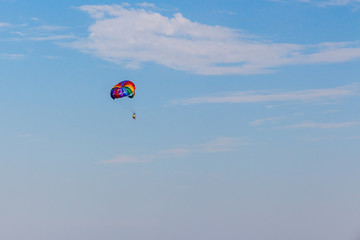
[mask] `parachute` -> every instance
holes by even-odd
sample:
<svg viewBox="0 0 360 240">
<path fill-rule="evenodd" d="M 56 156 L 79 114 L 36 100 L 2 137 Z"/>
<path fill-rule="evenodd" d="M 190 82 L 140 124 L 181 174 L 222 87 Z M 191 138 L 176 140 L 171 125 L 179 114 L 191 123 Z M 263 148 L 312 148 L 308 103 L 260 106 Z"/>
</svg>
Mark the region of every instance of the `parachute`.
<svg viewBox="0 0 360 240">
<path fill-rule="evenodd" d="M 132 113 L 132 116 L 134 120 L 136 119 L 135 104 L 135 103 L 134 99 L 132 99 L 135 95 L 135 84 L 129 80 L 125 80 L 117 84 L 111 89 L 110 94 L 110 95 L 113 100 L 118 99 L 120 99 L 120 103 L 127 109 Z"/>
<path fill-rule="evenodd" d="M 135 94 L 135 84 L 132 82 L 128 80 L 126 80 L 117 84 L 111 89 L 111 93 L 110 94 L 112 98 L 113 99 L 126 97 L 133 98 Z"/>
</svg>

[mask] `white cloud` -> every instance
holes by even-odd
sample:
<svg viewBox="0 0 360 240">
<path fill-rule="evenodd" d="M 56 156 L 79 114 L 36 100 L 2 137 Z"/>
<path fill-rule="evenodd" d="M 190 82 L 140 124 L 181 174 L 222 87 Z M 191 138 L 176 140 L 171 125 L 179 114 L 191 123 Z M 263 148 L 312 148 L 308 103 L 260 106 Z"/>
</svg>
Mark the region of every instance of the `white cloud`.
<svg viewBox="0 0 360 240">
<path fill-rule="evenodd" d="M 42 25 L 35 28 L 41 31 L 42 30 L 47 32 L 60 31 L 66 30 L 70 28 L 67 27 L 54 25 Z"/>
<path fill-rule="evenodd" d="M 248 144 L 244 138 L 234 137 L 220 137 L 213 140 L 203 144 L 191 145 L 161 150 L 156 152 L 147 154 L 129 155 L 124 155 L 116 157 L 112 159 L 99 162 L 99 164 L 117 164 L 130 163 L 147 162 L 158 159 L 168 159 L 187 156 L 193 154 L 215 153 L 235 151 L 237 147 Z"/>
<path fill-rule="evenodd" d="M 299 140 L 310 141 L 332 141 L 349 140 L 360 140 L 360 136 L 341 137 L 337 136 L 327 136 L 323 137 L 304 137 Z"/>
<path fill-rule="evenodd" d="M 281 2 L 285 3 L 290 2 L 300 2 L 312 4 L 320 7 L 333 6 L 354 6 L 356 7 L 360 5 L 360 0 L 289 0 L 270 0 L 268 1 L 277 2 Z"/>
<path fill-rule="evenodd" d="M 355 6 L 360 4 L 360 0 L 309 0 L 305 1 L 301 0 L 297 0 L 299 1 L 313 3 L 319 6 L 343 6 L 350 5 Z"/>
<path fill-rule="evenodd" d="M 285 118 L 283 117 L 272 117 L 268 118 L 258 119 L 250 122 L 251 125 L 255 126 L 259 126 L 264 124 L 265 123 L 269 122 L 273 123 L 279 120 Z"/>
<path fill-rule="evenodd" d="M 2 27 L 6 27 L 11 26 L 11 24 L 3 22 L 0 22 L 0 29 Z"/>
<path fill-rule="evenodd" d="M 356 121 L 352 121 L 354 122 L 349 122 L 331 123 L 322 123 L 306 122 L 298 124 L 286 126 L 280 128 L 295 128 L 293 129 L 302 128 L 319 128 L 323 129 L 338 128 L 352 127 L 355 126 L 360 125 L 360 122 Z"/>
<path fill-rule="evenodd" d="M 76 37 L 72 35 L 52 35 L 50 36 L 43 36 L 33 37 L 29 37 L 25 38 L 28 40 L 39 41 L 51 41 L 60 40 L 73 39 Z"/>
<path fill-rule="evenodd" d="M 46 56 L 41 56 L 44 58 L 53 60 L 56 59 L 60 59 L 60 57 L 58 56 L 44 55 Z"/>
<path fill-rule="evenodd" d="M 27 40 L 40 41 L 55 41 L 62 40 L 73 39 L 76 37 L 72 34 L 69 34 L 65 32 L 69 29 L 68 27 L 55 25 L 41 25 L 34 27 L 30 27 L 26 29 L 22 33 L 23 39 Z"/>
<path fill-rule="evenodd" d="M 246 145 L 247 143 L 245 139 L 243 138 L 223 137 L 221 137 L 214 140 L 204 144 L 202 144 L 198 146 L 193 149 L 193 152 L 228 152 L 233 151 L 239 146 Z"/>
<path fill-rule="evenodd" d="M 28 25 L 26 24 L 14 24 L 6 22 L 0 22 L 0 30 L 6 30 L 4 29 L 9 30 L 9 28 L 12 32 L 13 29 L 26 27 Z"/>
<path fill-rule="evenodd" d="M 122 156 L 118 156 L 112 159 L 99 162 L 99 164 L 115 164 L 132 163 L 143 162 L 143 161 L 139 159 L 139 158 L 133 155 L 120 155 Z"/>
<path fill-rule="evenodd" d="M 20 54 L 10 53 L 12 54 L 7 53 L 3 53 L 1 54 L 0 55 L 0 59 L 13 60 L 20 60 L 26 57 L 25 56 L 24 54 Z"/>
<path fill-rule="evenodd" d="M 21 133 L 23 134 L 19 134 L 18 137 L 23 140 L 27 142 L 36 142 L 40 140 L 36 135 L 28 133 Z"/>
<path fill-rule="evenodd" d="M 336 99 L 345 97 L 350 96 L 359 95 L 359 89 L 358 84 L 352 84 L 346 86 L 327 89 L 314 89 L 298 91 L 282 91 L 278 90 L 256 91 L 228 92 L 223 93 L 212 96 L 204 97 L 198 97 L 185 99 L 175 100 L 171 101 L 171 104 L 178 105 L 204 104 L 207 103 L 254 103 L 263 102 L 286 101 L 307 101 L 309 102 L 325 100 Z"/>
<path fill-rule="evenodd" d="M 237 137 L 220 137 L 206 143 L 195 145 L 180 147 L 181 148 L 176 148 L 168 149 L 157 152 L 156 156 L 160 158 L 164 158 L 173 157 L 183 156 L 196 153 L 208 153 L 223 152 L 227 152 L 234 151 L 239 146 L 246 145 L 247 141 L 243 138 Z"/>
<path fill-rule="evenodd" d="M 37 18 L 30 19 L 36 23 L 30 25 L 26 24 L 21 24 L 17 25 L 5 23 L 0 23 L 0 29 L 2 25 L 3 26 L 7 26 L 11 27 L 11 34 L 16 35 L 16 38 L 10 38 L 7 40 L 14 41 L 28 40 L 37 41 L 56 41 L 61 40 L 72 39 L 77 38 L 72 34 L 67 33 L 69 29 L 68 27 L 55 25 L 38 25 L 37 24 Z M 36 25 L 38 26 L 32 26 Z"/>
<path fill-rule="evenodd" d="M 340 111 L 339 109 L 329 109 L 331 110 L 326 110 L 322 113 L 327 114 L 331 114 L 336 113 Z"/>
<path fill-rule="evenodd" d="M 136 4 L 137 6 L 145 8 L 153 8 L 156 6 L 152 3 L 143 2 L 141 3 Z"/>
<path fill-rule="evenodd" d="M 73 47 L 92 54 L 105 60 L 114 62 L 122 66 L 140 67 L 142 63 L 153 62 L 174 69 L 200 74 L 252 74 L 272 72 L 278 66 L 297 64 L 332 63 L 348 61 L 360 57 L 360 42 L 342 43 L 323 43 L 312 45 L 305 45 L 282 43 L 273 43 L 266 41 L 262 41 L 257 37 L 250 37 L 239 30 L 220 26 L 212 26 L 191 21 L 178 12 L 170 18 L 155 12 L 147 11 L 143 9 L 126 8 L 119 5 L 84 5 L 79 8 L 95 19 L 95 23 L 89 27 L 89 36 L 73 43 Z"/>
</svg>

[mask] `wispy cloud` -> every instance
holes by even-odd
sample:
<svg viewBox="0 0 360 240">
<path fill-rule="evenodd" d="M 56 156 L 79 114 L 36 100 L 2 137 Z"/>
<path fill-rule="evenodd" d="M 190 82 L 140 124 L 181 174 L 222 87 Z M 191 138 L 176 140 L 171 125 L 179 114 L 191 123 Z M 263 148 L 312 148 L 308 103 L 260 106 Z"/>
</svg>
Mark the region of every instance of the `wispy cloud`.
<svg viewBox="0 0 360 240">
<path fill-rule="evenodd" d="M 281 2 L 285 3 L 292 2 L 299 2 L 311 4 L 322 7 L 331 6 L 355 6 L 355 7 L 360 5 L 360 0 L 289 0 L 270 0 L 268 1 L 277 2 Z"/>
<path fill-rule="evenodd" d="M 28 24 L 29 23 L 20 24 L 16 25 L 8 23 L 0 23 L 0 27 L 7 27 L 11 30 L 7 33 L 9 33 L 7 40 L 5 37 L 1 40 L 12 41 L 20 41 L 24 40 L 39 41 L 56 41 L 61 40 L 74 39 L 75 38 L 74 34 L 68 33 L 69 28 L 64 26 L 52 25 L 38 25 L 38 18 L 32 18 L 32 23 Z"/>
<path fill-rule="evenodd" d="M 331 114 L 336 113 L 340 111 L 339 109 L 329 109 L 331 110 L 326 110 L 322 113 L 327 114 Z"/>
<path fill-rule="evenodd" d="M 124 67 L 131 66 L 137 68 L 143 63 L 152 62 L 174 69 L 200 74 L 216 75 L 223 74 L 255 74 L 272 72 L 277 67 L 296 64 L 333 63 L 348 61 L 360 57 L 360 42 L 324 43 L 306 45 L 283 43 L 273 43 L 232 28 L 202 24 L 186 18 L 180 13 L 176 13 L 170 18 L 159 13 L 148 11 L 142 8 L 128 8 L 118 5 L 84 5 L 79 8 L 86 12 L 97 21 L 89 27 L 89 36 L 73 43 L 73 47 L 92 54 L 105 60 L 114 62 Z"/>
<path fill-rule="evenodd" d="M 169 158 L 183 156 L 196 153 L 213 153 L 228 152 L 235 151 L 237 147 L 242 146 L 248 144 L 246 139 L 238 137 L 220 137 L 205 143 L 196 145 L 186 146 L 169 149 L 162 150 L 157 152 L 153 157 L 156 158 Z"/>
<path fill-rule="evenodd" d="M 25 38 L 28 40 L 39 41 L 47 41 L 62 40 L 73 39 L 76 37 L 73 35 L 51 35 L 47 36 L 43 36 L 33 37 L 29 37 Z"/>
<path fill-rule="evenodd" d="M 55 25 L 41 25 L 35 28 L 38 29 L 36 30 L 50 32 L 59 31 L 68 30 L 69 28 L 67 27 Z"/>
<path fill-rule="evenodd" d="M 334 141 L 351 140 L 360 140 L 360 136 L 351 136 L 347 137 L 331 136 L 325 136 L 321 137 L 304 137 L 300 138 L 300 140 L 309 141 Z"/>
<path fill-rule="evenodd" d="M 298 124 L 291 125 L 282 127 L 280 128 L 292 128 L 296 129 L 301 128 L 319 128 L 323 129 L 338 128 L 352 127 L 355 126 L 360 125 L 360 122 L 358 121 L 354 121 L 352 122 L 348 122 L 330 123 L 322 123 L 306 122 Z"/>
<path fill-rule="evenodd" d="M 273 123 L 278 121 L 279 120 L 285 118 L 283 117 L 272 117 L 268 118 L 258 119 L 250 122 L 251 125 L 255 126 L 259 126 L 269 122 Z"/>
<path fill-rule="evenodd" d="M 120 155 L 122 156 L 118 156 L 109 160 L 105 160 L 98 163 L 99 164 L 116 164 L 133 163 L 144 162 L 144 160 L 141 160 L 141 156 L 140 158 L 134 155 Z"/>
<path fill-rule="evenodd" d="M 325 7 L 326 6 L 344 6 L 348 5 L 355 6 L 359 6 L 360 2 L 360 0 L 296 0 L 300 2 L 305 2 L 315 4 L 319 6 Z"/>
<path fill-rule="evenodd" d="M 225 137 L 221 137 L 207 143 L 196 146 L 189 148 L 192 152 L 206 153 L 211 152 L 228 152 L 233 151 L 239 146 L 246 145 L 247 141 L 243 138 Z"/>
<path fill-rule="evenodd" d="M 40 140 L 39 137 L 33 134 L 27 133 L 21 133 L 23 134 L 19 134 L 18 137 L 23 140 L 29 142 L 36 142 Z"/>
<path fill-rule="evenodd" d="M 55 59 L 59 59 L 62 57 L 56 56 L 47 55 L 45 56 L 41 56 L 44 58 L 54 60 Z"/>
<path fill-rule="evenodd" d="M 112 159 L 99 162 L 99 164 L 113 164 L 134 163 L 147 162 L 160 159 L 170 159 L 180 157 L 184 157 L 193 154 L 216 153 L 229 152 L 234 151 L 240 146 L 246 145 L 247 143 L 246 139 L 237 137 L 220 137 L 210 141 L 202 144 L 194 145 L 187 145 L 168 149 L 164 149 L 156 152 L 145 154 L 128 155 L 124 155 L 118 156 Z"/>
<path fill-rule="evenodd" d="M 11 26 L 11 24 L 3 22 L 0 22 L 0 29 L 2 27 L 6 27 Z"/>
<path fill-rule="evenodd" d="M 25 24 L 14 24 L 6 22 L 0 22 L 0 30 L 4 30 L 5 28 L 12 29 L 20 27 L 23 27 L 27 25 Z"/>
<path fill-rule="evenodd" d="M 287 101 L 307 101 L 309 102 L 325 100 L 336 99 L 355 95 L 359 95 L 359 87 L 357 83 L 346 86 L 326 89 L 314 89 L 298 91 L 283 91 L 277 90 L 255 91 L 227 92 L 217 94 L 213 96 L 202 97 L 198 97 L 185 99 L 175 100 L 171 101 L 171 104 L 178 105 L 204 104 L 207 103 L 255 103 L 264 102 Z"/>
<path fill-rule="evenodd" d="M 25 55 L 24 54 L 10 53 L 1 53 L 0 55 L 0 59 L 11 60 L 21 60 L 25 58 Z"/>
<path fill-rule="evenodd" d="M 137 6 L 145 8 L 153 8 L 156 6 L 152 3 L 143 2 L 141 3 L 136 4 Z"/>
<path fill-rule="evenodd" d="M 24 28 L 22 34 L 18 34 L 24 37 L 23 38 L 24 40 L 43 41 L 55 41 L 62 40 L 73 39 L 76 37 L 72 34 L 66 32 L 70 29 L 68 27 L 55 25 L 38 25 L 40 26 L 30 27 Z"/>
</svg>

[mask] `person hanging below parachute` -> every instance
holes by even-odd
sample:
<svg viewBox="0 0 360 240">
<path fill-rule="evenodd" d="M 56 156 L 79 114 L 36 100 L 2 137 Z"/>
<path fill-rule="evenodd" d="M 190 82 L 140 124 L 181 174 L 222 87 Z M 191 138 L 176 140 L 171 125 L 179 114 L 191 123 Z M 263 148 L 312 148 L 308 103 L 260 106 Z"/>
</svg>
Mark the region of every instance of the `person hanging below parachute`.
<svg viewBox="0 0 360 240">
<path fill-rule="evenodd" d="M 111 90 L 110 95 L 113 100 L 122 98 L 127 97 L 132 99 L 135 95 L 135 84 L 132 82 L 128 80 L 125 80 L 115 85 Z M 132 117 L 135 121 L 136 119 L 136 115 L 134 101 L 131 108 L 132 109 L 128 109 L 132 112 Z"/>
</svg>

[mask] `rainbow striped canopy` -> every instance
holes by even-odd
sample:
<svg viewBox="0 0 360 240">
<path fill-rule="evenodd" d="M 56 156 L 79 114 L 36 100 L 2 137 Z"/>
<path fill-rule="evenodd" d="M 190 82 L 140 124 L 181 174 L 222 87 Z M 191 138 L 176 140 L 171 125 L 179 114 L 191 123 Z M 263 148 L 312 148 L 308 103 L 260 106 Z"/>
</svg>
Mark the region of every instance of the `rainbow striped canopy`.
<svg viewBox="0 0 360 240">
<path fill-rule="evenodd" d="M 115 85 L 111 90 L 110 94 L 112 99 L 121 98 L 126 97 L 133 98 L 135 94 L 135 84 L 132 82 L 128 80 L 125 80 Z"/>
</svg>

